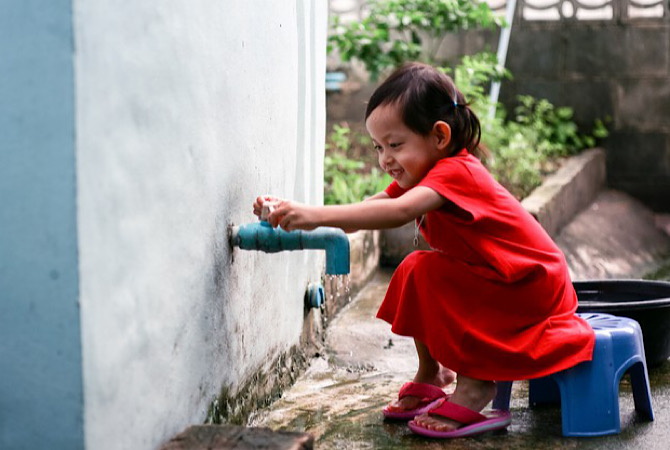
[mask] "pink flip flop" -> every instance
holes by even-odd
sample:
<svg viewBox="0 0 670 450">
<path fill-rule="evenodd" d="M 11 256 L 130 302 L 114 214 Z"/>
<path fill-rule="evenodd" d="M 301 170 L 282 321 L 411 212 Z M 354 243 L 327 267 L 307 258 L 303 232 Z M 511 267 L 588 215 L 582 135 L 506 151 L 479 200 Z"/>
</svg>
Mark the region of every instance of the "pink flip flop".
<svg viewBox="0 0 670 450">
<path fill-rule="evenodd" d="M 450 396 L 441 389 L 434 385 L 424 383 L 408 382 L 401 387 L 399 394 L 399 399 L 410 396 L 421 397 L 420 405 L 416 409 L 398 411 L 390 410 L 388 406 L 383 409 L 383 414 L 386 419 L 397 420 L 410 420 L 417 416 L 425 413 L 439 405 L 439 403 Z"/>
<path fill-rule="evenodd" d="M 476 412 L 462 406 L 447 401 L 443 401 L 441 405 L 428 411 L 428 414 L 441 416 L 464 424 L 465 425 L 455 430 L 447 431 L 441 431 L 431 430 L 418 425 L 413 420 L 408 423 L 409 427 L 414 433 L 433 438 L 455 438 L 476 435 L 484 432 L 503 429 L 507 428 L 511 422 L 511 416 L 509 411 L 493 410 L 484 414 Z"/>
</svg>

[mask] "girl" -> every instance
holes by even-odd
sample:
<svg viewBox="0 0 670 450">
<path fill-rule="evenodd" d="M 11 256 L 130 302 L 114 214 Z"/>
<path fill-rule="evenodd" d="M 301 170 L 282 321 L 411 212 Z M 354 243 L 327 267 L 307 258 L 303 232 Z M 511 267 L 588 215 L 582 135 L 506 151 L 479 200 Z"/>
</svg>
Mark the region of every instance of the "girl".
<svg viewBox="0 0 670 450">
<path fill-rule="evenodd" d="M 409 423 L 414 432 L 439 437 L 456 437 L 509 426 L 509 412 L 494 411 L 486 415 L 478 413 L 495 397 L 495 380 L 516 380 L 541 377 L 591 359 L 595 336 L 590 326 L 576 315 L 577 300 L 563 254 L 537 222 L 487 171 L 478 158 L 481 124 L 449 77 L 428 65 L 412 63 L 400 67 L 375 90 L 366 108 L 366 127 L 372 138 L 380 165 L 394 180 L 386 189 L 363 202 L 349 205 L 313 206 L 280 200 L 268 216 L 270 224 L 288 230 L 333 226 L 348 231 L 397 227 L 413 220 L 434 251 L 417 251 L 407 256 L 394 273 L 377 316 L 391 324 L 394 333 L 414 338 L 420 364 L 415 377 L 401 389 L 399 398 L 383 410 L 388 418 L 415 419 Z M 254 204 L 254 213 L 259 215 L 267 198 L 259 197 Z M 442 390 L 458 377 L 454 392 L 448 395 Z"/>
</svg>

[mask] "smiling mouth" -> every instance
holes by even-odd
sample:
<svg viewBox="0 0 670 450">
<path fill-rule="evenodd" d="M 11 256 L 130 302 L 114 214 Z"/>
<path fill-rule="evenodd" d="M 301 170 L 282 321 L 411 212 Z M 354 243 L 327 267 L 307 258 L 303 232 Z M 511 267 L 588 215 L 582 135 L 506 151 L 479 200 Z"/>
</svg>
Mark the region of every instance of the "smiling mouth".
<svg viewBox="0 0 670 450">
<path fill-rule="evenodd" d="M 395 169 L 391 170 L 387 170 L 387 172 L 392 178 L 396 179 L 400 177 L 403 171 L 402 169 Z"/>
</svg>

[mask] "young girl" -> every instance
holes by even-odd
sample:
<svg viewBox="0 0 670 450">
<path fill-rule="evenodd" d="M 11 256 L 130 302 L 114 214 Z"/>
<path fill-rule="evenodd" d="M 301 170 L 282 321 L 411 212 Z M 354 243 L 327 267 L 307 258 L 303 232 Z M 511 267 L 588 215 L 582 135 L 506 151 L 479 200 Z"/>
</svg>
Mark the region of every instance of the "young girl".
<svg viewBox="0 0 670 450">
<path fill-rule="evenodd" d="M 391 324 L 394 333 L 414 338 L 420 364 L 413 381 L 404 385 L 397 400 L 383 410 L 388 418 L 415 419 L 409 423 L 414 432 L 439 437 L 456 437 L 509 426 L 509 412 L 493 411 L 487 415 L 478 413 L 495 397 L 495 380 L 516 380 L 541 377 L 591 359 L 595 336 L 590 326 L 574 314 L 578 303 L 563 254 L 537 222 L 509 192 L 496 182 L 477 158 L 480 136 L 479 121 L 449 77 L 430 66 L 411 62 L 396 70 L 373 94 L 366 109 L 366 127 L 373 140 L 381 168 L 395 180 L 383 191 L 358 204 L 326 206 L 311 206 L 289 201 L 278 201 L 268 218 L 270 225 L 288 230 L 333 226 L 349 231 L 398 227 L 414 219 L 433 251 L 416 251 L 406 257 L 394 273 L 377 316 Z M 254 213 L 259 216 L 266 198 L 259 197 L 254 204 Z M 458 377 L 454 392 L 448 395 L 442 390 Z"/>
</svg>

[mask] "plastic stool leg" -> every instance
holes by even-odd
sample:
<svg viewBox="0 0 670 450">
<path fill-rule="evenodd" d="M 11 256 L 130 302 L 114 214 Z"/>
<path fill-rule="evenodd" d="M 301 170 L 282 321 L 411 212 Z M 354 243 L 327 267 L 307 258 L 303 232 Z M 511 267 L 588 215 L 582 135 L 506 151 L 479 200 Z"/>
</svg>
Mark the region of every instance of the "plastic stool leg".
<svg viewBox="0 0 670 450">
<path fill-rule="evenodd" d="M 616 380 L 611 366 L 607 364 L 594 364 L 590 362 L 585 362 L 565 371 L 554 375 L 560 389 L 561 400 L 562 427 L 564 436 L 597 436 L 620 433 L 620 426 L 618 380 Z M 606 360 L 602 355 L 598 357 L 594 356 L 594 360 L 602 361 Z"/>
<path fill-rule="evenodd" d="M 539 379 L 533 379 L 529 381 L 529 405 L 533 406 L 555 404 L 560 404 L 560 392 L 557 384 L 551 376 L 547 376 Z"/>
<path fill-rule="evenodd" d="M 496 381 L 496 395 L 493 401 L 492 408 L 499 410 L 508 411 L 510 402 L 511 392 L 513 382 L 509 381 Z"/>
<path fill-rule="evenodd" d="M 644 415 L 653 422 L 654 418 L 651 401 L 650 388 L 648 374 L 646 364 L 642 362 L 638 362 L 631 366 L 629 370 L 634 401 L 636 412 Z"/>
</svg>

